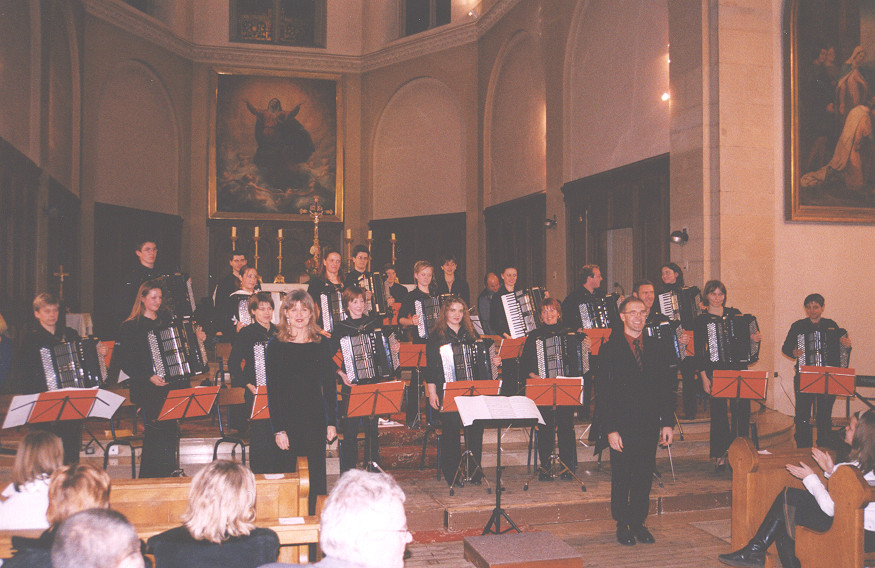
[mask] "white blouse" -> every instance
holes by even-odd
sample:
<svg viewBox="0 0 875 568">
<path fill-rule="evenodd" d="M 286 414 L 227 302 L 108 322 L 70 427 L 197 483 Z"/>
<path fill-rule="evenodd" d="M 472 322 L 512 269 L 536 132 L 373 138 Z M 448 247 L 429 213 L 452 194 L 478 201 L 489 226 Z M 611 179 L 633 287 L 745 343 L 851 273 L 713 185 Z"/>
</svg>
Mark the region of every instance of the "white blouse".
<svg viewBox="0 0 875 568">
<path fill-rule="evenodd" d="M 17 491 L 14 484 L 9 484 L 0 495 L 0 530 L 13 530 L 46 529 L 50 527 L 46 519 L 46 513 L 48 505 L 48 495 L 49 477 L 45 475 L 21 485 Z"/>
<path fill-rule="evenodd" d="M 802 481 L 806 488 L 815 498 L 822 511 L 831 517 L 834 517 L 834 503 L 827 490 L 816 474 L 812 474 L 805 477 Z M 875 502 L 870 502 L 866 507 L 864 511 L 864 528 L 868 531 L 875 531 Z M 828 478 L 841 466 L 846 466 L 858 467 L 858 464 L 854 462 L 837 463 L 830 472 L 824 472 L 824 476 Z M 875 472 L 870 471 L 864 475 L 864 479 L 871 485 L 875 485 Z"/>
</svg>

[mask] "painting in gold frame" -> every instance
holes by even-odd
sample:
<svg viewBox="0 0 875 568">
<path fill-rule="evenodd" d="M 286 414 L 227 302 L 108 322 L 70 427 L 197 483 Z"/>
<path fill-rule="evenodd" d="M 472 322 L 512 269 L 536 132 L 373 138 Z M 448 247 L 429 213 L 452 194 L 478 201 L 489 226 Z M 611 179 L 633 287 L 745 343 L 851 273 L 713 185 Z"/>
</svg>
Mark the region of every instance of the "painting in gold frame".
<svg viewBox="0 0 875 568">
<path fill-rule="evenodd" d="M 872 98 L 875 93 L 875 0 L 787 0 L 784 22 L 786 175 L 785 211 L 787 220 L 828 222 L 869 223 L 875 221 L 875 137 L 873 133 Z"/>
<path fill-rule="evenodd" d="M 342 221 L 343 181 L 342 101 L 339 75 L 296 75 L 260 71 L 256 74 L 235 70 L 213 70 L 209 156 L 209 216 L 214 219 L 279 220 L 311 220 L 307 211 L 317 202 L 326 210 L 322 221 Z"/>
</svg>

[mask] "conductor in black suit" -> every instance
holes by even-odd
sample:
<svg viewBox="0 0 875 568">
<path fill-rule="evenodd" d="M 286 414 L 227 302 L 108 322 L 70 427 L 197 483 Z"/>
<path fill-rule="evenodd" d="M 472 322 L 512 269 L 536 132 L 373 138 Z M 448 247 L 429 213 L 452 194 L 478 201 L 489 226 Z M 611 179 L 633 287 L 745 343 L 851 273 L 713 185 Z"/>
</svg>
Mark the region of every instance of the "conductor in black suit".
<svg viewBox="0 0 875 568">
<path fill-rule="evenodd" d="M 647 514 L 657 445 L 670 445 L 673 438 L 673 412 L 672 381 L 677 379 L 670 366 L 670 356 L 660 343 L 642 334 L 648 313 L 644 303 L 635 297 L 628 297 L 618 306 L 624 329 L 615 329 L 609 340 L 600 350 L 600 364 L 597 374 L 600 385 L 599 408 L 610 447 L 611 474 L 611 502 L 612 516 L 617 522 L 617 539 L 620 544 L 653 543 L 654 538 L 644 525 Z"/>
</svg>

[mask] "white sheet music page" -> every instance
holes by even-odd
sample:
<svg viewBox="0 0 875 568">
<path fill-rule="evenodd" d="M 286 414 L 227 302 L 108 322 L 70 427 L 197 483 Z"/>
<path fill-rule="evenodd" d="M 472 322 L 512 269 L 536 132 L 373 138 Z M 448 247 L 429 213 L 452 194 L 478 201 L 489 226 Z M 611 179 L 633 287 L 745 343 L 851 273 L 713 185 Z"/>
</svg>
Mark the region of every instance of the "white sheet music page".
<svg viewBox="0 0 875 568">
<path fill-rule="evenodd" d="M 510 397 L 500 396 L 461 396 L 454 398 L 464 426 L 469 426 L 476 420 L 494 420 L 537 419 L 541 425 L 545 423 L 534 401 L 524 396 L 514 396 Z"/>
</svg>

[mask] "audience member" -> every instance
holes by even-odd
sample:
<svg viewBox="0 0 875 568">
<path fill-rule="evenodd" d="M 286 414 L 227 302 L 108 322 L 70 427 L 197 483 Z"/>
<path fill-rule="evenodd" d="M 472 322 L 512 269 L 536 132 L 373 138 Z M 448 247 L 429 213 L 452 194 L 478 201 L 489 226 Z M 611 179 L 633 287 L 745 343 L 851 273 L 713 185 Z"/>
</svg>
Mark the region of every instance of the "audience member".
<svg viewBox="0 0 875 568">
<path fill-rule="evenodd" d="M 46 518 L 49 495 L 49 481 L 53 472 L 63 465 L 63 446 L 60 439 L 49 431 L 36 430 L 28 433 L 20 442 L 11 473 L 11 482 L 0 495 L 4 499 L 0 504 L 0 530 L 48 529 L 49 524 Z"/>
<path fill-rule="evenodd" d="M 279 548 L 279 538 L 273 530 L 254 527 L 256 490 L 254 474 L 247 468 L 233 461 L 219 460 L 211 463 L 195 475 L 191 484 L 188 507 L 183 517 L 184 525 L 164 532 L 148 539 L 148 547 L 155 556 L 157 568 L 254 568 L 277 559 Z"/>
<path fill-rule="evenodd" d="M 59 526 L 51 550 L 51 561 L 54 568 L 144 568 L 145 564 L 141 551 L 141 543 L 135 529 L 121 513 L 108 509 L 90 509 L 73 514 Z"/>
</svg>

